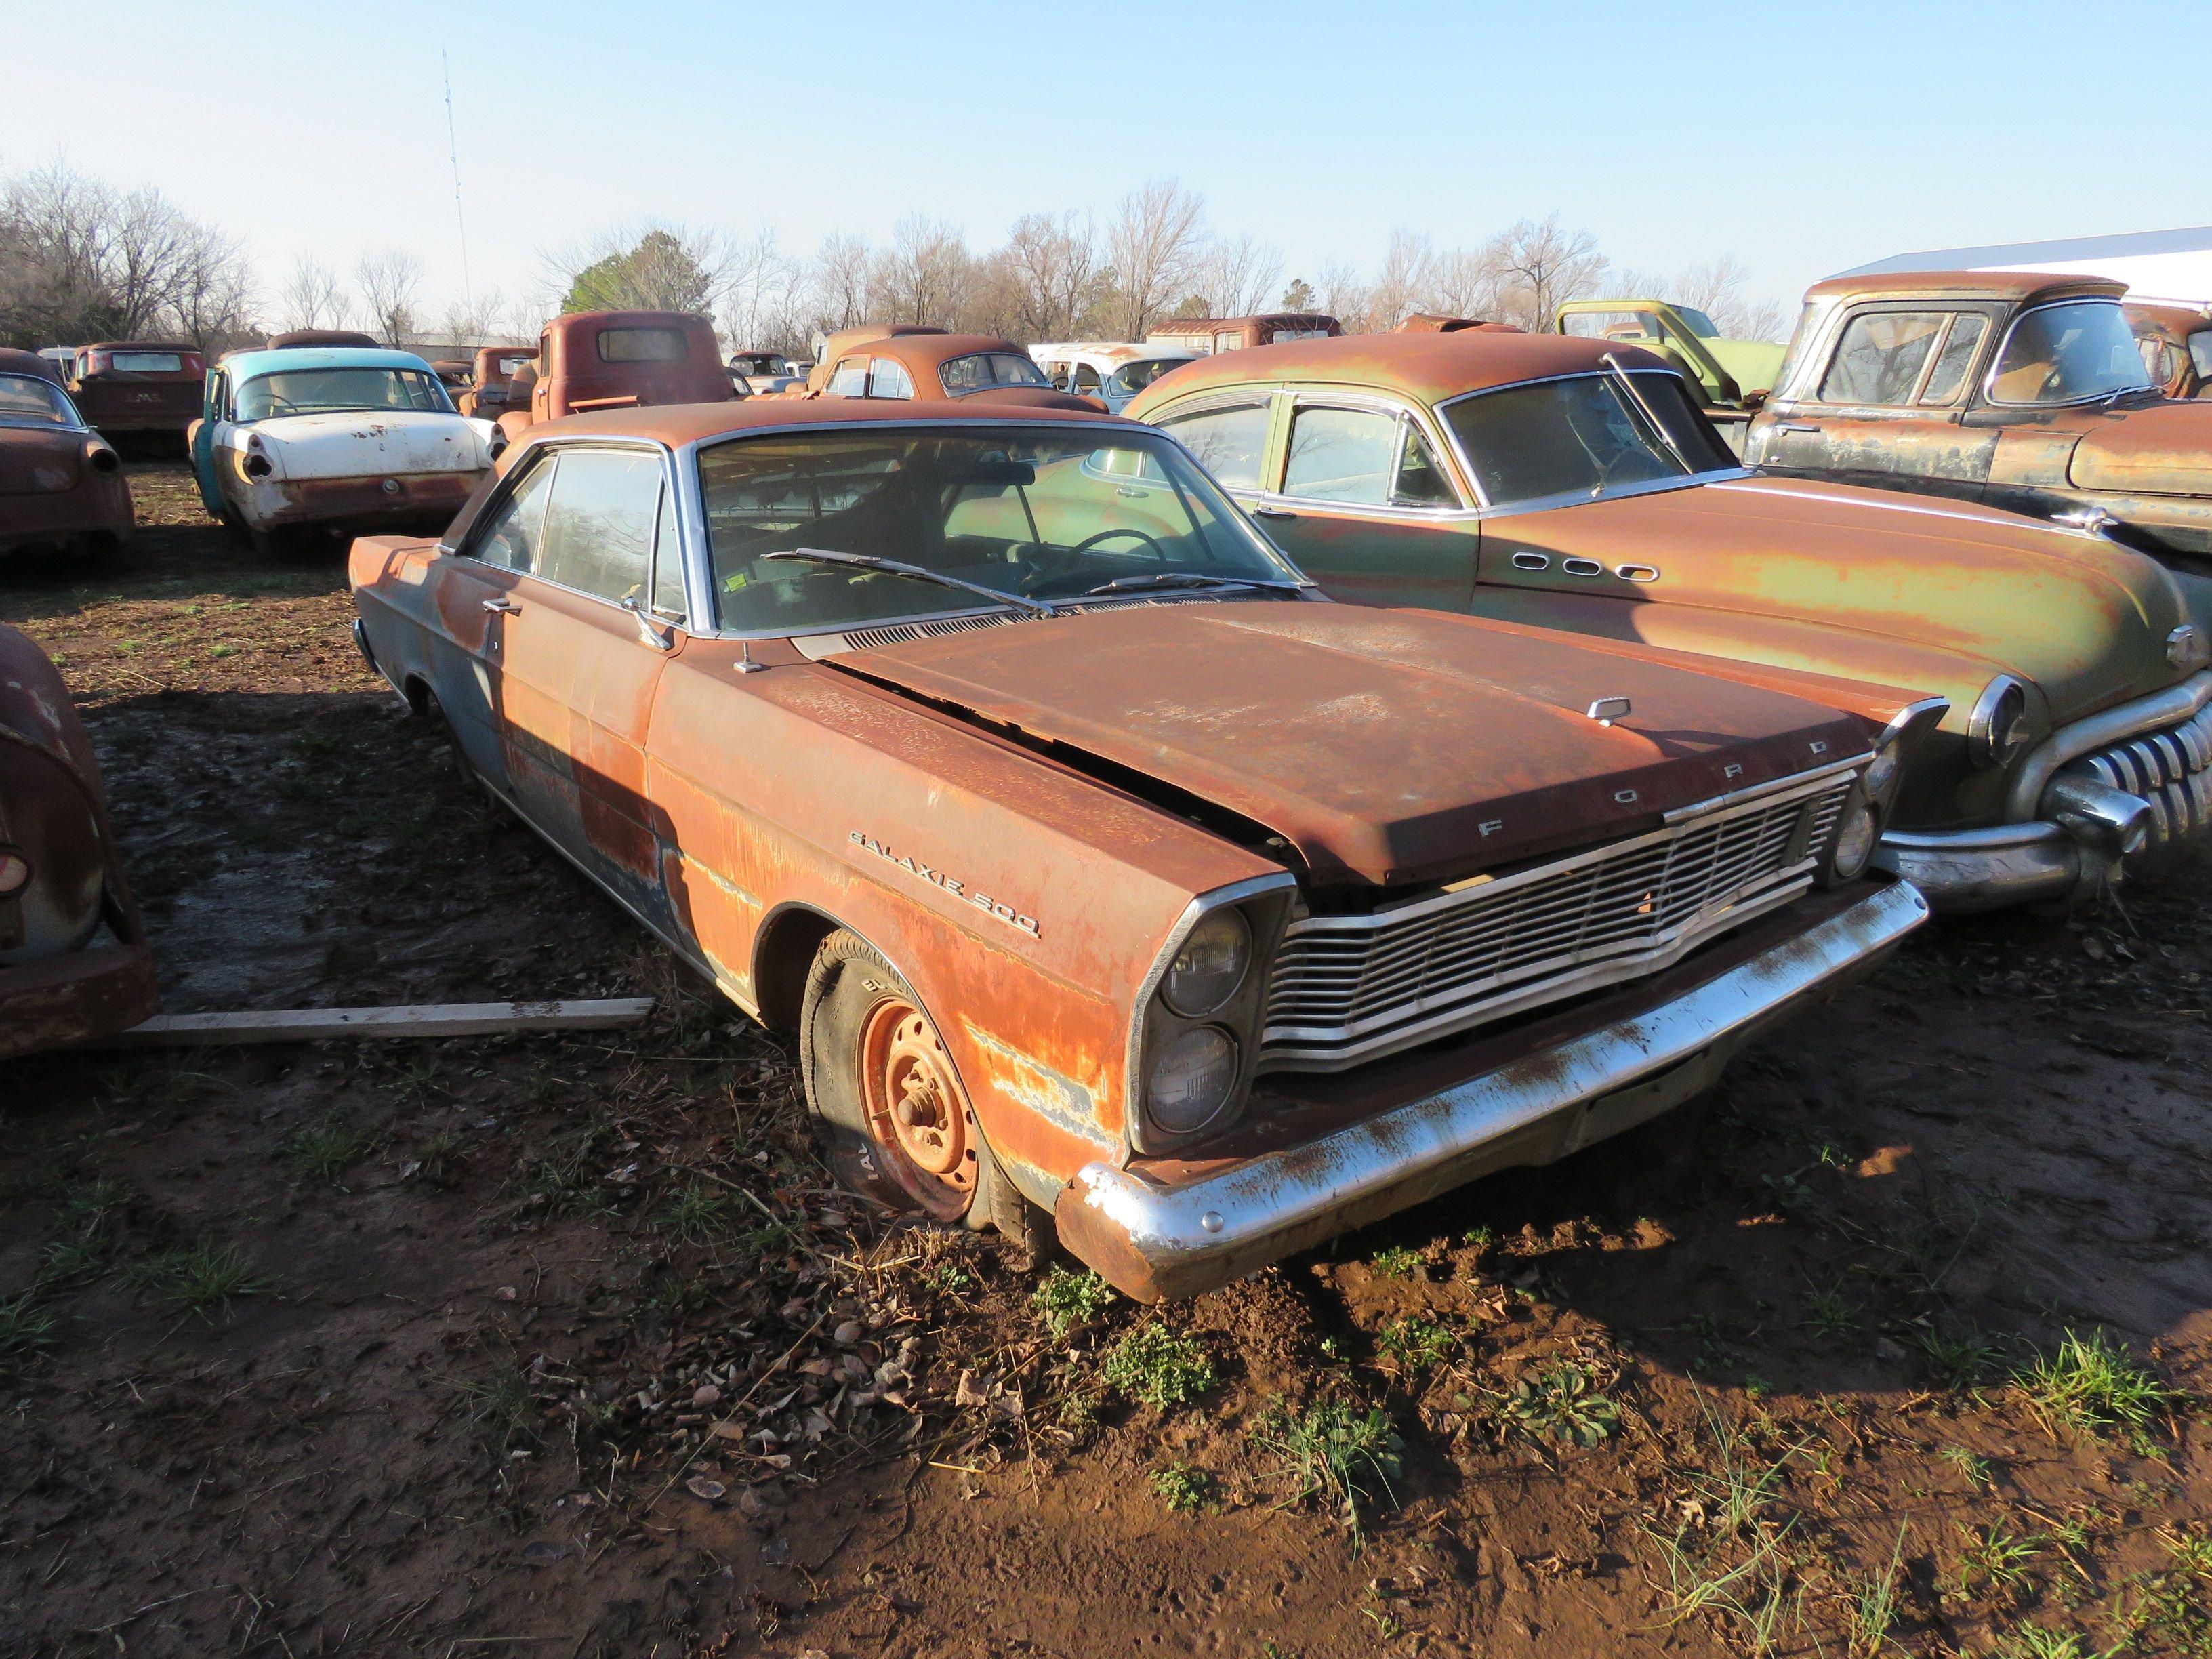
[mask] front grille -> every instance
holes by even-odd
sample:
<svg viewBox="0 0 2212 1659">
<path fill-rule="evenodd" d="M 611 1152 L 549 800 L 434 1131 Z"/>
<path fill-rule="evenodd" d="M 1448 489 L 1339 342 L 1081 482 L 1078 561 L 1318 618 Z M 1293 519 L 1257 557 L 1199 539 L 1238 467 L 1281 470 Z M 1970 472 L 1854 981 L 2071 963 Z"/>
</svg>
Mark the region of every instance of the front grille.
<svg viewBox="0 0 2212 1659">
<path fill-rule="evenodd" d="M 1331 1070 L 1662 969 L 1713 934 L 1792 901 L 1805 891 L 1860 766 L 1856 762 L 1710 804 L 1657 830 L 1540 866 L 1418 898 L 1368 915 L 1304 915 L 1286 927 L 1270 981 L 1260 1061 L 1262 1069 Z"/>
<path fill-rule="evenodd" d="M 2137 737 L 2070 762 L 2062 771 L 2091 777 L 2106 786 L 2140 796 L 2150 804 L 2154 818 L 2149 843 L 2154 849 L 2212 832 L 2212 704 L 2177 726 Z"/>
</svg>

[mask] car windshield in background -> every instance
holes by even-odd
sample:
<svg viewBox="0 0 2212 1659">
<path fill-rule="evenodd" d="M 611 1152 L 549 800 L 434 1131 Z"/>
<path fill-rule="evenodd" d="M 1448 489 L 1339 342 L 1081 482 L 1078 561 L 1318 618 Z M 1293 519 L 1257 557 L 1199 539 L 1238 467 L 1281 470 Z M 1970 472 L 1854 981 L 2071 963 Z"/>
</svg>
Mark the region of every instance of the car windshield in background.
<svg viewBox="0 0 2212 1659">
<path fill-rule="evenodd" d="M 790 634 L 994 606 L 988 600 L 914 577 L 763 555 L 804 549 L 893 560 L 1031 600 L 1067 601 L 1115 583 L 1119 592 L 1197 590 L 1220 582 L 1292 583 L 1300 580 L 1171 443 L 1131 433 L 1101 448 L 1097 434 L 1076 431 L 948 430 L 902 425 L 896 428 L 736 439 L 702 450 L 699 465 L 720 627 L 746 633 Z"/>
<path fill-rule="evenodd" d="M 115 352 L 110 358 L 109 368 L 117 372 L 139 374 L 172 374 L 182 372 L 185 367 L 181 354 L 161 352 Z"/>
<path fill-rule="evenodd" d="M 417 370 L 376 368 L 332 368 L 278 372 L 247 380 L 238 391 L 236 419 L 243 423 L 285 416 L 360 410 L 453 412 L 453 406 L 434 374 Z"/>
<path fill-rule="evenodd" d="M 649 327 L 605 328 L 598 336 L 598 355 L 605 362 L 684 362 L 690 354 L 685 332 L 674 327 Z"/>
<path fill-rule="evenodd" d="M 0 375 L 0 426 L 73 428 L 81 424 L 75 409 L 65 394 L 49 382 L 33 376 Z"/>
<path fill-rule="evenodd" d="M 2090 300 L 2057 303 L 2027 311 L 2015 322 L 1990 373 L 1988 396 L 1992 403 L 2012 404 L 2064 404 L 2152 387 L 2121 305 L 2114 301 Z"/>
<path fill-rule="evenodd" d="M 940 365 L 939 378 L 947 395 L 955 398 L 996 387 L 1014 386 L 1049 388 L 1050 383 L 1029 356 L 1006 352 L 981 352 L 951 359 Z"/>
<path fill-rule="evenodd" d="M 1115 372 L 1109 383 L 1119 390 L 1133 394 L 1146 388 L 1163 374 L 1180 366 L 1188 359 L 1177 357 L 1139 360 L 1128 362 Z"/>
<path fill-rule="evenodd" d="M 1440 408 L 1488 505 L 1498 506 L 1571 495 L 1594 495 L 1613 489 L 1736 468 L 1739 463 L 1690 404 L 1679 379 L 1669 374 L 1640 373 L 1631 375 L 1584 375 L 1506 388 L 1460 398 Z"/>
</svg>

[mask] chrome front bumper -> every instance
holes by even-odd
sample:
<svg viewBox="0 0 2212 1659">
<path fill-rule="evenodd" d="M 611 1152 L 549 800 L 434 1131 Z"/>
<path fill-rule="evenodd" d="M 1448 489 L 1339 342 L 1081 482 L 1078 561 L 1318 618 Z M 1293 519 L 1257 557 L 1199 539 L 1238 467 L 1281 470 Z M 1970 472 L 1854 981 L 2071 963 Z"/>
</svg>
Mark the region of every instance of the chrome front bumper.
<svg viewBox="0 0 2212 1659">
<path fill-rule="evenodd" d="M 1900 881 L 1675 996 L 1340 1130 L 1171 1186 L 1100 1161 L 1085 1165 L 1062 1192 L 1054 1208 L 1062 1243 L 1126 1293 L 1146 1301 L 1207 1291 L 1285 1255 L 1503 1168 L 1548 1163 L 1654 1116 L 1708 1087 L 1733 1054 L 1758 1032 L 1869 969 L 1929 914 L 1921 894 Z"/>
</svg>

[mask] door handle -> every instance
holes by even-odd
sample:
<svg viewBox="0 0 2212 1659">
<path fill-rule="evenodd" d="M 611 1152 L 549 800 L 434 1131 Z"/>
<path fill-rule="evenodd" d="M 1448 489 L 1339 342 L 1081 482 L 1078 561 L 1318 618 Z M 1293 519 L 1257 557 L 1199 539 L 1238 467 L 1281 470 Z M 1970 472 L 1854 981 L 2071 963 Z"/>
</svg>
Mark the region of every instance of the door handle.
<svg viewBox="0 0 2212 1659">
<path fill-rule="evenodd" d="M 1818 434 L 1822 428 L 1816 424 L 1796 422 L 1782 422 L 1778 424 L 1775 429 L 1778 434 Z"/>
<path fill-rule="evenodd" d="M 1297 513 L 1284 508 L 1266 507 L 1254 507 L 1250 510 L 1254 517 L 1288 520 L 1297 518 Z"/>
<path fill-rule="evenodd" d="M 482 601 L 482 609 L 488 612 L 504 614 L 518 613 L 520 607 L 506 597 Z"/>
</svg>

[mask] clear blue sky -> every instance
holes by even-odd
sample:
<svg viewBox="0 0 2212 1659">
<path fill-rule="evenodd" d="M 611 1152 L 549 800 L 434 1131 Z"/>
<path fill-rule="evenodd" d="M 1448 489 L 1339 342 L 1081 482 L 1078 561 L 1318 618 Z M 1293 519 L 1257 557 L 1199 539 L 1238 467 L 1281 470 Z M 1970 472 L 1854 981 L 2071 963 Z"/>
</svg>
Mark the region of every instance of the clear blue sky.
<svg viewBox="0 0 2212 1659">
<path fill-rule="evenodd" d="M 1114 4 L 641 3 L 112 4 L 14 0 L 6 27 L 11 87 L 0 103 L 0 169 L 64 160 L 118 183 L 150 183 L 244 239 L 272 289 L 302 251 L 345 270 L 363 249 L 398 244 L 424 258 L 433 300 L 460 286 L 438 53 L 449 54 L 474 279 L 515 295 L 539 276 L 541 251 L 574 245 L 604 226 L 653 216 L 741 231 L 771 223 L 798 252 L 835 228 L 878 237 L 916 208 L 962 224 L 980 249 L 1024 210 L 1109 205 L 1144 179 L 1172 174 L 1206 196 L 1212 224 L 1279 242 L 1294 274 L 1337 255 L 1370 267 L 1395 225 L 1419 228 L 1446 246 L 1555 210 L 1623 264 L 1666 271 L 1727 250 L 1747 262 L 1760 294 L 1789 300 L 1829 271 L 1910 249 L 2212 222 L 2199 79 L 2207 13 L 2183 4 L 1978 3 L 1496 5 L 1437 3 Z"/>
</svg>

